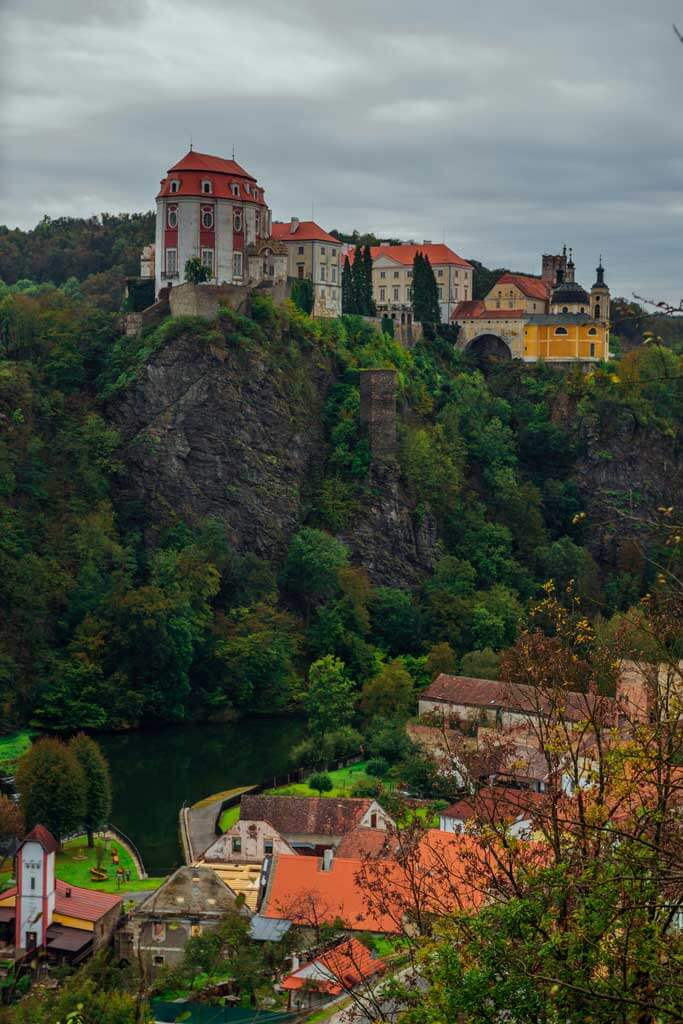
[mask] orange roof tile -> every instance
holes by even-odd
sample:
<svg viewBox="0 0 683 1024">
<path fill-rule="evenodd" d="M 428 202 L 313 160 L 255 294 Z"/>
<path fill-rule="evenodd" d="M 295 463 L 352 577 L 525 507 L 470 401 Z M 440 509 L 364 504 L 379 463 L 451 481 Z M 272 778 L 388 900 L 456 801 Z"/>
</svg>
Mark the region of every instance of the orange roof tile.
<svg viewBox="0 0 683 1024">
<path fill-rule="evenodd" d="M 324 241 L 341 247 L 342 243 L 323 229 L 313 221 L 300 221 L 295 231 L 291 230 L 291 222 L 272 222 L 272 237 L 277 240 L 298 242 L 307 241 Z"/>
<path fill-rule="evenodd" d="M 519 319 L 526 316 L 525 311 L 519 308 L 513 309 L 487 309 L 484 302 L 480 300 L 459 301 L 450 318 L 454 320 L 465 319 Z"/>
<path fill-rule="evenodd" d="M 47 828 L 40 824 L 38 824 L 23 838 L 22 845 L 28 842 L 37 842 L 47 854 L 59 851 L 59 844 Z"/>
<path fill-rule="evenodd" d="M 428 257 L 432 267 L 442 265 L 452 265 L 460 268 L 473 269 L 469 263 L 444 244 L 427 243 L 429 244 L 411 244 L 372 246 L 371 253 L 373 261 L 379 257 L 385 256 L 405 266 L 413 266 L 415 255 L 419 252 Z M 351 262 L 353 262 L 355 250 L 348 253 Z"/>
<path fill-rule="evenodd" d="M 357 939 L 353 937 L 344 941 L 322 955 L 303 965 L 283 980 L 282 987 L 289 991 L 295 991 L 305 987 L 312 987 L 331 996 L 336 996 L 355 987 L 364 980 L 386 969 L 383 961 L 374 957 L 368 948 Z"/>
<path fill-rule="evenodd" d="M 197 152 L 191 149 L 186 155 L 169 169 L 168 173 L 184 171 L 204 171 L 210 173 L 226 174 L 240 176 L 252 181 L 256 180 L 233 159 L 227 159 Z"/>
<path fill-rule="evenodd" d="M 510 272 L 502 275 L 495 284 L 494 288 L 500 285 L 510 284 L 517 287 L 522 293 L 528 297 L 543 300 L 548 300 L 550 293 L 549 285 L 541 279 L 530 275 L 524 275 Z"/>
<path fill-rule="evenodd" d="M 96 922 L 110 910 L 117 905 L 122 905 L 122 898 L 117 895 L 92 890 L 68 884 L 61 879 L 57 879 L 55 887 L 55 913 L 61 915 L 87 921 Z M 16 896 L 17 892 L 16 887 L 2 893 L 3 900 Z"/>
</svg>

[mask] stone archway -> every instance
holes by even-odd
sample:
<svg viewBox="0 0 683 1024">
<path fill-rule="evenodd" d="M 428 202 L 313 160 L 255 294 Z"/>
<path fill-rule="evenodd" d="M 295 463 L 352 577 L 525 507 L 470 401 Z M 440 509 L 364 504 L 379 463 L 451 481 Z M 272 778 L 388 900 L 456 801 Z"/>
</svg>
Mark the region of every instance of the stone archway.
<svg viewBox="0 0 683 1024">
<path fill-rule="evenodd" d="M 489 333 L 484 333 L 474 338 L 466 347 L 466 351 L 480 359 L 487 361 L 506 361 L 512 358 L 511 350 L 507 342 L 501 337 L 497 335 Z"/>
</svg>

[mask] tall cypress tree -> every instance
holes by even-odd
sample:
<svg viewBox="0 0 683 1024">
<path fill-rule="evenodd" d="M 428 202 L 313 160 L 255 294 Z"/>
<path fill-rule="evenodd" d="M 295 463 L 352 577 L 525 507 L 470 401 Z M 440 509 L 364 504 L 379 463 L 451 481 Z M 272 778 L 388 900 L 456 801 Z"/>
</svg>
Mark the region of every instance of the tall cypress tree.
<svg viewBox="0 0 683 1024">
<path fill-rule="evenodd" d="M 370 245 L 366 244 L 363 253 L 364 274 L 363 279 L 363 307 L 362 311 L 364 315 L 374 317 L 376 314 L 376 307 L 373 296 L 373 264 Z"/>
<path fill-rule="evenodd" d="M 414 319 L 422 323 L 440 323 L 441 319 L 437 283 L 429 259 L 420 252 L 416 252 L 413 265 L 412 304 Z"/>
<path fill-rule="evenodd" d="M 81 732 L 70 741 L 69 746 L 83 770 L 86 785 L 85 792 L 85 812 L 83 824 L 88 836 L 88 846 L 92 847 L 94 843 L 93 833 L 108 827 L 111 810 L 111 783 L 108 764 L 97 742 L 85 734 Z"/>
<path fill-rule="evenodd" d="M 365 291 L 364 276 L 365 278 L 365 265 L 361 247 L 358 243 L 355 248 L 352 272 L 353 313 L 362 314 L 364 311 L 363 307 Z"/>
<path fill-rule="evenodd" d="M 356 312 L 354 301 L 354 296 L 353 277 L 352 270 L 348 255 L 345 258 L 342 273 L 341 287 L 342 291 L 342 314 L 351 314 Z"/>
<path fill-rule="evenodd" d="M 438 287 L 436 280 L 428 255 L 425 255 L 423 268 L 425 292 L 428 314 L 428 322 L 438 324 L 441 322 L 441 317 Z"/>
</svg>

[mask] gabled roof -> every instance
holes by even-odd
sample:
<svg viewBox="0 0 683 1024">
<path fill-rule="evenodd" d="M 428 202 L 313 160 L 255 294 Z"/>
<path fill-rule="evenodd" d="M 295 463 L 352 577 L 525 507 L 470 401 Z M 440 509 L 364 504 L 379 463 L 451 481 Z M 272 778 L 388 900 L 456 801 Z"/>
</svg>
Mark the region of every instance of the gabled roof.
<svg viewBox="0 0 683 1024">
<path fill-rule="evenodd" d="M 365 856 L 388 856 L 393 852 L 395 844 L 387 831 L 360 826 L 345 835 L 336 850 L 335 856 L 349 858 L 361 858 Z"/>
<path fill-rule="evenodd" d="M 545 715 L 550 709 L 547 698 L 533 686 L 509 683 L 441 673 L 420 696 L 425 699 L 479 708 L 502 709 L 528 715 Z M 564 716 L 567 720 L 580 721 L 588 717 L 598 700 L 614 703 L 613 698 L 601 697 L 567 690 L 564 695 L 565 701 Z"/>
<path fill-rule="evenodd" d="M 493 824 L 506 821 L 512 823 L 521 819 L 525 820 L 532 817 L 533 812 L 543 803 L 544 795 L 527 790 L 515 790 L 501 786 L 497 787 L 486 787 L 472 796 L 463 798 L 440 812 L 441 817 L 465 821 L 477 819 L 484 824 Z"/>
<path fill-rule="evenodd" d="M 228 159 L 201 153 L 191 149 L 186 155 L 168 170 L 168 174 L 184 171 L 203 171 L 210 173 L 226 174 L 243 177 L 253 181 L 257 180 L 252 176 L 233 159 Z"/>
<path fill-rule="evenodd" d="M 47 828 L 38 823 L 24 838 L 21 845 L 30 842 L 35 842 L 39 844 L 46 853 L 56 853 L 59 849 L 59 844 Z"/>
<path fill-rule="evenodd" d="M 87 921 L 96 922 L 109 911 L 113 908 L 121 905 L 122 900 L 119 895 L 100 892 L 68 884 L 60 879 L 56 879 L 55 886 L 55 914 Z M 15 887 L 0 894 L 0 899 L 6 904 L 11 903 L 12 896 L 16 899 L 17 889 Z"/>
<path fill-rule="evenodd" d="M 369 799 L 254 795 L 245 793 L 240 802 L 240 817 L 249 820 L 266 820 L 283 835 L 303 835 L 342 836 L 358 825 L 373 802 Z"/>
<path fill-rule="evenodd" d="M 183 866 L 175 871 L 160 887 L 144 899 L 135 910 L 135 915 L 170 915 L 182 917 L 193 915 L 219 918 L 229 909 L 234 906 L 235 894 L 221 879 L 213 869 L 205 866 Z"/>
<path fill-rule="evenodd" d="M 470 264 L 443 243 L 425 243 L 421 244 L 382 245 L 371 247 L 371 254 L 373 261 L 381 257 L 385 257 L 399 264 L 412 267 L 415 255 L 419 252 L 428 257 L 432 266 L 451 265 L 461 268 L 472 269 Z M 351 262 L 353 262 L 355 250 L 348 253 Z"/>
<path fill-rule="evenodd" d="M 288 991 L 295 991 L 305 987 L 313 987 L 317 990 L 331 996 L 337 996 L 353 988 L 366 979 L 385 970 L 385 965 L 383 961 L 374 957 L 368 948 L 357 939 L 352 937 L 343 941 L 317 958 L 303 965 L 283 980 L 282 987 Z"/>
<path fill-rule="evenodd" d="M 500 286 L 509 285 L 516 286 L 527 298 L 537 299 L 545 301 L 549 298 L 550 292 L 548 284 L 540 278 L 529 275 L 508 272 L 501 276 L 491 290 L 492 291 Z"/>
<path fill-rule="evenodd" d="M 341 247 L 342 243 L 323 229 L 315 221 L 299 221 L 294 231 L 291 222 L 272 222 L 272 238 L 286 242 L 290 241 L 294 242 L 317 241 L 326 242 Z"/>
</svg>

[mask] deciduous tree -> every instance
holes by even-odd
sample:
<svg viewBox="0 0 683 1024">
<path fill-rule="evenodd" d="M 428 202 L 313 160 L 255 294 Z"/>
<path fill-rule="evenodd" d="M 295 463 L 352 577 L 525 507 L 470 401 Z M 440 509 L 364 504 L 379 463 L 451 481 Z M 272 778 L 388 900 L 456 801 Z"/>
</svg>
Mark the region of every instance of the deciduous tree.
<svg viewBox="0 0 683 1024">
<path fill-rule="evenodd" d="M 58 840 L 82 827 L 86 811 L 86 779 L 82 768 L 73 750 L 57 739 L 44 738 L 37 741 L 20 760 L 16 777 L 16 783 L 27 828 L 32 828 L 38 824 L 44 825 Z"/>
<path fill-rule="evenodd" d="M 69 746 L 80 765 L 85 777 L 85 811 L 83 822 L 88 838 L 88 846 L 94 847 L 94 833 L 107 827 L 110 819 L 112 798 L 109 766 L 98 743 L 84 733 L 80 733 L 71 739 Z"/>
</svg>

